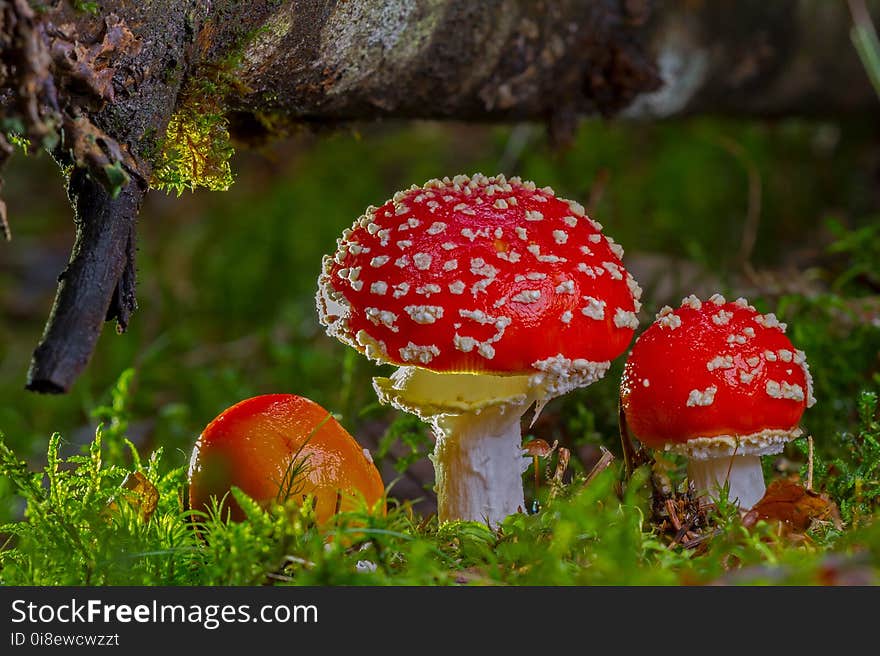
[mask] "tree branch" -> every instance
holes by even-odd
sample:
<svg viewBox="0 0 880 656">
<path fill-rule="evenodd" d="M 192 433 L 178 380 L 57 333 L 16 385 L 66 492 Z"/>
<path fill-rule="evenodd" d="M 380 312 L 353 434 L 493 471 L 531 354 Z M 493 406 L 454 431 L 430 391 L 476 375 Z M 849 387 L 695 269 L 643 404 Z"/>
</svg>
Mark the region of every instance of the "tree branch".
<svg viewBox="0 0 880 656">
<path fill-rule="evenodd" d="M 69 264 L 59 278 L 58 292 L 41 341 L 33 355 L 26 386 L 29 390 L 46 393 L 65 393 L 88 363 L 105 320 L 117 318 L 123 330 L 134 308 L 134 255 L 135 223 L 145 191 L 136 183 L 129 183 L 115 199 L 103 186 L 82 169 L 75 169 L 71 176 L 68 192 L 76 214 L 76 239 Z"/>
</svg>

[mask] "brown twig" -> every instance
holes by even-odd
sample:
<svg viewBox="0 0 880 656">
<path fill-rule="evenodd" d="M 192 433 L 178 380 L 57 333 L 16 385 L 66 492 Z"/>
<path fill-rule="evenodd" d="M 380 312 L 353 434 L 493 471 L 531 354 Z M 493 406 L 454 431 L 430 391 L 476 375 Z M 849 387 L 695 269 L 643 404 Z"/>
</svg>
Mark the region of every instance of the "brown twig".
<svg viewBox="0 0 880 656">
<path fill-rule="evenodd" d="M 812 436 L 808 436 L 808 460 L 807 483 L 806 488 L 809 492 L 813 491 L 814 456 L 814 446 Z"/>
<path fill-rule="evenodd" d="M 609 467 L 616 457 L 604 446 L 600 446 L 601 453 L 601 457 L 588 474 L 584 482 L 585 487 L 591 483 L 600 473 Z"/>
</svg>

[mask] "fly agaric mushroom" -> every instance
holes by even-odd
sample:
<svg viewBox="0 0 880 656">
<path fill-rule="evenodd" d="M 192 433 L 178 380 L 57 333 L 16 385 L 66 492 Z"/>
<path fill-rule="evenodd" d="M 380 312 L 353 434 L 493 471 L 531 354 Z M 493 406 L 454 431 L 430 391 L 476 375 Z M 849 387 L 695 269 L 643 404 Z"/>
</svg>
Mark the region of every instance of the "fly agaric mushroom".
<svg viewBox="0 0 880 656">
<path fill-rule="evenodd" d="M 772 314 L 761 314 L 743 298 L 729 303 L 718 293 L 705 302 L 689 295 L 677 310 L 664 306 L 651 326 L 637 340 L 626 364 L 621 384 L 621 401 L 628 429 L 646 446 L 680 453 L 688 457 L 688 477 L 698 492 L 715 498 L 725 482 L 729 483 L 729 499 L 737 499 L 741 508 L 749 509 L 763 497 L 765 488 L 760 456 L 782 452 L 785 443 L 803 434 L 798 425 L 805 408 L 813 405 L 812 382 L 804 352 L 795 349 L 785 333 L 786 326 Z"/>
<path fill-rule="evenodd" d="M 436 442 L 433 457 L 440 520 L 482 520 L 494 525 L 524 506 L 522 476 L 529 463 L 523 454 L 520 417 L 537 401 L 537 413 L 550 398 L 597 381 L 631 341 L 638 318 L 640 289 L 621 264 L 622 249 L 601 232 L 601 225 L 587 217 L 581 204 L 557 198 L 549 187 L 538 189 L 532 182 L 479 175 L 434 180 L 395 195 L 379 208 L 371 207 L 341 236 L 335 255 L 325 257 L 317 295 L 318 314 L 328 333 L 376 361 L 400 366 L 390 377 L 373 379 L 380 401 L 414 414 L 433 426 Z"/>
<path fill-rule="evenodd" d="M 290 496 L 314 495 L 316 520 L 321 525 L 338 511 L 354 509 L 360 496 L 372 510 L 383 498 L 384 490 L 382 479 L 367 451 L 361 448 L 351 435 L 321 406 L 306 398 L 288 394 L 272 394 L 250 398 L 230 407 L 210 422 L 198 439 L 192 453 L 189 470 L 189 499 L 191 508 L 208 511 L 212 498 L 225 501 L 232 519 L 239 522 L 245 518 L 243 511 L 228 493 L 232 486 L 237 486 L 257 501 L 266 503 L 283 501 Z"/>
</svg>

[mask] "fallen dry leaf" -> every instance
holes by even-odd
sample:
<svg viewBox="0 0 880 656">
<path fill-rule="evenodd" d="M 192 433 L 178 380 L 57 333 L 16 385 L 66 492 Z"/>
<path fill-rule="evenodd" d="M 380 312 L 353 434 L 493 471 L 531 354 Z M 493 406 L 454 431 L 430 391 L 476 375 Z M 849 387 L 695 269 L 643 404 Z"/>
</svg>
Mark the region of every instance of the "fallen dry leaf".
<svg viewBox="0 0 880 656">
<path fill-rule="evenodd" d="M 807 489 L 795 481 L 784 479 L 779 479 L 772 482 L 768 487 L 764 497 L 744 516 L 743 521 L 746 526 L 753 526 L 760 520 L 781 522 L 790 532 L 802 532 L 807 530 L 814 520 L 839 522 L 836 505 L 825 496 Z"/>
<path fill-rule="evenodd" d="M 143 521 L 148 521 L 157 508 L 159 496 L 157 488 L 140 472 L 132 472 L 127 475 L 121 485 L 122 491 L 122 496 L 134 509 L 138 510 Z M 116 500 L 111 500 L 106 509 L 115 512 L 118 508 Z"/>
</svg>

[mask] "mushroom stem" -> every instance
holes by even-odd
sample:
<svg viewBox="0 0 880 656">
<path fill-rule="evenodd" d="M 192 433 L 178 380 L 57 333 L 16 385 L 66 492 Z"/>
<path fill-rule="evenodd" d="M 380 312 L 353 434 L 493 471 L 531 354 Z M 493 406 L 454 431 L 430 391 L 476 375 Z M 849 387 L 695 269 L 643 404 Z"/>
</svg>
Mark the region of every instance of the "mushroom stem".
<svg viewBox="0 0 880 656">
<path fill-rule="evenodd" d="M 540 486 L 540 471 L 539 456 L 533 456 L 534 478 L 535 486 L 534 493 L 535 497 L 535 501 L 537 502 Z"/>
<path fill-rule="evenodd" d="M 717 499 L 725 482 L 729 484 L 728 499 L 738 504 L 743 509 L 751 509 L 764 495 L 766 490 L 760 456 L 756 455 L 734 455 L 715 458 L 701 459 L 690 458 L 688 462 L 688 477 L 699 495 Z"/>
<path fill-rule="evenodd" d="M 433 420 L 436 440 L 435 450 L 431 458 L 434 464 L 438 502 L 438 516 L 441 522 L 459 519 L 485 522 L 494 527 L 503 521 L 505 517 L 522 510 L 525 505 L 522 477 L 530 461 L 523 455 L 520 419 L 527 406 L 500 406 L 454 415 L 440 415 Z"/>
</svg>

